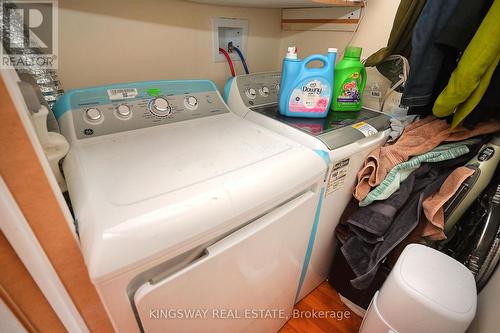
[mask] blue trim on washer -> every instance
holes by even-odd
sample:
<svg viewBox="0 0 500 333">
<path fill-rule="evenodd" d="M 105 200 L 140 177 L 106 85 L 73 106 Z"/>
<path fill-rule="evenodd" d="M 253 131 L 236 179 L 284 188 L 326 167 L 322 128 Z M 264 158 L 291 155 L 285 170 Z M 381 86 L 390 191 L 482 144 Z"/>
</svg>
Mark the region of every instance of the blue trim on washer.
<svg viewBox="0 0 500 333">
<path fill-rule="evenodd" d="M 295 302 L 297 302 L 299 295 L 301 289 L 305 279 L 310 261 L 317 231 L 318 227 L 321 209 L 325 190 L 325 187 L 322 187 L 320 193 L 320 197 L 317 206 L 314 219 L 313 225 L 311 231 L 309 240 L 303 265 L 298 287 L 296 293 Z"/>
<path fill-rule="evenodd" d="M 331 163 L 331 161 L 329 153 L 319 149 L 312 150 L 317 154 L 323 159 L 327 166 L 329 166 Z"/>
<path fill-rule="evenodd" d="M 226 103 L 228 102 L 229 95 L 232 83 L 233 83 L 234 77 L 229 77 L 226 82 L 223 93 L 223 98 Z"/>
<path fill-rule="evenodd" d="M 152 81 L 125 83 L 107 85 L 77 89 L 68 91 L 58 99 L 54 106 L 53 111 L 58 120 L 65 112 L 84 107 L 88 107 L 102 105 L 106 105 L 121 102 L 118 100 L 110 100 L 107 91 L 110 89 L 136 88 L 138 92 L 137 96 L 133 98 L 120 100 L 123 102 L 153 98 L 148 94 L 148 90 L 152 88 L 160 89 L 160 95 L 164 96 L 173 95 L 179 95 L 193 93 L 218 91 L 215 85 L 212 81 L 206 80 L 162 80 L 158 81 Z"/>
</svg>

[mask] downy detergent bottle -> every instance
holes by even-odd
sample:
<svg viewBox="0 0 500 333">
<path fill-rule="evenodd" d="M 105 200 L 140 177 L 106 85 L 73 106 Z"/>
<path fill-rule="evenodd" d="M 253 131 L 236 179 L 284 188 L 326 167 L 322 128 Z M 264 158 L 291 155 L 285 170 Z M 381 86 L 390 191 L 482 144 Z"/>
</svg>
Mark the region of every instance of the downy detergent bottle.
<svg viewBox="0 0 500 333">
<path fill-rule="evenodd" d="M 363 92 L 367 79 L 366 70 L 360 60 L 362 48 L 358 47 L 346 47 L 343 58 L 335 67 L 334 97 L 331 106 L 332 111 L 360 111 L 362 107 L 362 100 Z"/>
<path fill-rule="evenodd" d="M 337 49 L 329 48 L 327 56 L 319 55 L 313 55 L 301 60 L 297 59 L 297 51 L 296 47 L 289 47 L 283 63 L 279 100 L 279 108 L 280 114 L 290 117 L 323 118 L 327 116 L 332 98 L 333 84 L 334 75 L 333 70 L 335 64 Z M 320 68 L 309 68 L 308 64 L 314 61 L 319 61 L 324 65 Z"/>
</svg>

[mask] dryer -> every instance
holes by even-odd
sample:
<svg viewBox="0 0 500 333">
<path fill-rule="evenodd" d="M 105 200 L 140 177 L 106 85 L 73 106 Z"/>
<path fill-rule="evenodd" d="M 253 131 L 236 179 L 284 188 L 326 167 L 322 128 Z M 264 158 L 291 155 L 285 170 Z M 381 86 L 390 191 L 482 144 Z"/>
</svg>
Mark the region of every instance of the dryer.
<svg viewBox="0 0 500 333">
<path fill-rule="evenodd" d="M 320 187 L 326 168 L 321 158 L 307 148 L 262 127 L 244 120 L 230 112 L 213 83 L 209 81 L 157 81 L 113 85 L 68 91 L 56 102 L 55 113 L 63 133 L 72 145 L 63 166 L 80 238 L 81 248 L 89 273 L 117 332 L 275 332 L 284 324 L 292 309 L 311 227 L 318 207 Z"/>
<path fill-rule="evenodd" d="M 245 119 L 261 125 L 308 147 L 322 157 L 328 169 L 322 188 L 320 216 L 311 230 L 308 248 L 296 296 L 296 301 L 300 300 L 327 278 L 336 248 L 334 231 L 345 208 L 351 198 L 352 189 L 356 181 L 356 175 L 368 153 L 386 142 L 389 133 L 390 117 L 382 113 L 365 108 L 358 112 L 332 112 L 324 119 L 292 118 L 281 116 L 278 110 L 278 97 L 281 72 L 268 72 L 237 76 L 228 81 L 224 90 L 224 97 L 231 110 Z"/>
</svg>

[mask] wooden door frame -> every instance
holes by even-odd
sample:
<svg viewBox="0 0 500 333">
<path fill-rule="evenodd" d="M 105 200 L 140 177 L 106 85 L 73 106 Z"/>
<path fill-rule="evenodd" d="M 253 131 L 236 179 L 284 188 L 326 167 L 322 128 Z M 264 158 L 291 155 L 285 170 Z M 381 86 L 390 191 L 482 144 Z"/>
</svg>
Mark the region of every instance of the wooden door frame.
<svg viewBox="0 0 500 333">
<path fill-rule="evenodd" d="M 112 325 L 94 286 L 91 281 L 81 253 L 74 229 L 71 216 L 33 128 L 27 107 L 17 85 L 18 77 L 15 70 L 0 70 L 1 77 L 0 84 L 0 173 L 8 189 L 47 258 L 77 311 L 90 332 L 114 332 Z M 59 317 L 64 315 L 55 310 Z M 64 323 L 70 320 L 60 320 Z M 13 246 L 19 246 L 16 242 Z"/>
</svg>

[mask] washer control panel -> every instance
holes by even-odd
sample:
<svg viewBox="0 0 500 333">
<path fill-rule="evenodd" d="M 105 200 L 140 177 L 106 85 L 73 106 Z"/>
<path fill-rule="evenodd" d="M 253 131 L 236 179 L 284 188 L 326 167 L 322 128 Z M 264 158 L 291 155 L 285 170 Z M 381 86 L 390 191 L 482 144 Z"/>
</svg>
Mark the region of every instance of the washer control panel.
<svg viewBox="0 0 500 333">
<path fill-rule="evenodd" d="M 146 82 L 81 89 L 67 92 L 56 104 L 54 110 L 63 131 L 67 132 L 67 127 L 71 126 L 77 139 L 82 139 L 132 130 L 221 114 L 230 112 L 221 98 L 215 86 L 211 81 L 164 81 Z M 67 113 L 71 114 L 72 121 L 67 120 L 70 118 Z"/>
<path fill-rule="evenodd" d="M 278 99 L 281 77 L 281 72 L 267 72 L 265 73 L 260 73 L 238 76 L 235 78 L 239 93 L 246 106 L 250 107 L 273 103 L 277 103 Z"/>
</svg>

